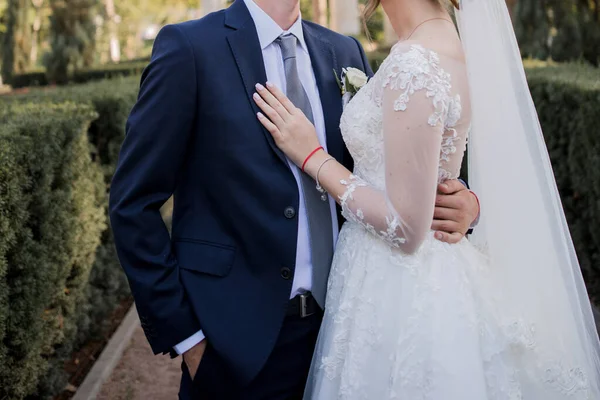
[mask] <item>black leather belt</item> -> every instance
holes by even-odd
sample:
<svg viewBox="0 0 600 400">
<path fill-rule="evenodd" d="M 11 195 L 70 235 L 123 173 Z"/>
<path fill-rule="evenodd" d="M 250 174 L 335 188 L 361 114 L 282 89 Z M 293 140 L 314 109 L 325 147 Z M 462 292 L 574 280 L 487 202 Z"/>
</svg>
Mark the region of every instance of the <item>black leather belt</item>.
<svg viewBox="0 0 600 400">
<path fill-rule="evenodd" d="M 321 311 L 320 307 L 310 292 L 305 293 L 297 295 L 289 301 L 286 316 L 300 316 L 301 318 L 305 318 L 310 316 L 316 313 Z"/>
</svg>

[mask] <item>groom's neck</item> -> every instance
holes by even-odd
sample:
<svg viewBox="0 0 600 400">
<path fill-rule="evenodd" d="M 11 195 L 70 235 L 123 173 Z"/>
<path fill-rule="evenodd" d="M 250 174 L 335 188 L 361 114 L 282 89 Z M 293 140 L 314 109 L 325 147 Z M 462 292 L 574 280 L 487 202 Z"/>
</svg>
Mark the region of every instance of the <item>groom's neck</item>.
<svg viewBox="0 0 600 400">
<path fill-rule="evenodd" d="M 299 0 L 254 0 L 257 5 L 263 10 L 284 30 L 288 30 L 297 20 L 300 14 L 300 7 Z"/>
</svg>

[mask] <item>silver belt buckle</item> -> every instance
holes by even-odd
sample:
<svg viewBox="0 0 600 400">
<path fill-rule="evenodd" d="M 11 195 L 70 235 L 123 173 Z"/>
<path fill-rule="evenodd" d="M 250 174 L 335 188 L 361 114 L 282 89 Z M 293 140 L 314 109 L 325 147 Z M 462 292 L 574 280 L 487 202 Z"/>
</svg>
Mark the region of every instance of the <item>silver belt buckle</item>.
<svg viewBox="0 0 600 400">
<path fill-rule="evenodd" d="M 314 314 L 314 312 L 308 313 L 307 308 L 307 300 L 309 296 L 305 294 L 300 294 L 300 307 L 301 305 L 300 314 L 301 318 L 305 318 L 310 316 Z"/>
</svg>

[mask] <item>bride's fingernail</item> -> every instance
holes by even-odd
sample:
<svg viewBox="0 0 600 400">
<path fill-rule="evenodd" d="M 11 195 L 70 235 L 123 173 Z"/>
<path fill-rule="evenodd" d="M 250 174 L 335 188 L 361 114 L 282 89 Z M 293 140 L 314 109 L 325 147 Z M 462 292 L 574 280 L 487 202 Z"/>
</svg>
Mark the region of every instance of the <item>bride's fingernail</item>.
<svg viewBox="0 0 600 400">
<path fill-rule="evenodd" d="M 274 87 L 274 85 L 269 81 L 267 81 L 266 84 L 267 87 L 270 88 Z"/>
<path fill-rule="evenodd" d="M 257 90 L 263 90 L 265 89 L 264 86 L 259 83 L 257 83 L 256 86 Z"/>
<path fill-rule="evenodd" d="M 264 118 L 264 116 L 260 111 L 259 113 L 258 111 L 257 116 L 259 119 Z"/>
<path fill-rule="evenodd" d="M 258 93 L 254 93 L 253 96 L 254 99 L 256 100 L 260 100 L 260 97 Z"/>
<path fill-rule="evenodd" d="M 440 240 L 443 239 L 443 234 L 439 232 L 435 234 L 436 238 Z"/>
</svg>

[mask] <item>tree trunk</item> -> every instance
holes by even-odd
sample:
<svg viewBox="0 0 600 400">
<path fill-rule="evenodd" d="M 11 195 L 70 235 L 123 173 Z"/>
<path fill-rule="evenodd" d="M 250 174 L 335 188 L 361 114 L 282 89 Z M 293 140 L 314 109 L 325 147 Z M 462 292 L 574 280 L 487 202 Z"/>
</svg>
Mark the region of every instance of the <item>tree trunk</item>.
<svg viewBox="0 0 600 400">
<path fill-rule="evenodd" d="M 513 18 L 514 14 L 514 9 L 516 4 L 518 0 L 506 0 L 509 11 L 511 18 Z"/>
<path fill-rule="evenodd" d="M 313 22 L 323 26 L 327 26 L 327 0 L 312 0 L 313 10 Z"/>
<path fill-rule="evenodd" d="M 6 12 L 7 20 L 7 30 L 4 36 L 2 51 L 2 76 L 9 85 L 12 77 L 15 74 L 23 73 L 28 65 L 29 55 L 29 49 L 30 42 L 29 37 L 31 33 L 29 25 L 27 23 L 27 13 L 29 8 L 29 4 L 28 0 L 8 0 Z"/>
<path fill-rule="evenodd" d="M 120 44 L 117 33 L 117 16 L 115 11 L 114 0 L 105 0 L 105 8 L 107 16 L 107 25 L 109 37 L 109 44 L 110 58 L 113 63 L 119 63 L 121 56 Z"/>
<path fill-rule="evenodd" d="M 360 32 L 360 20 L 358 4 L 358 0 L 329 0 L 331 13 L 330 28 L 333 30 L 346 35 L 352 35 L 357 36 Z"/>
<path fill-rule="evenodd" d="M 552 27 L 549 20 L 547 11 L 550 2 L 555 0 L 520 0 L 515 4 L 514 15 L 514 24 L 522 55 L 526 57 L 531 57 L 539 59 L 547 59 L 550 51 L 549 44 L 549 40 Z"/>
<path fill-rule="evenodd" d="M 43 5 L 43 0 L 32 0 L 34 11 L 35 16 L 34 17 L 33 30 L 31 43 L 30 56 L 30 64 L 35 65 L 38 59 L 39 37 L 39 33 L 41 29 L 41 22 L 42 24 L 41 15 L 41 8 Z"/>
</svg>

